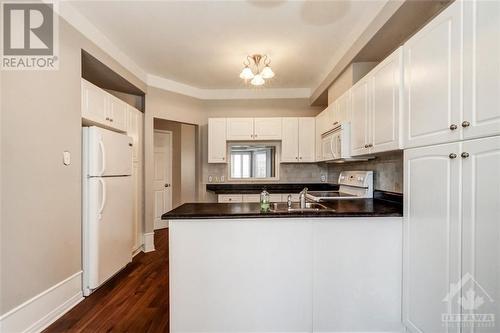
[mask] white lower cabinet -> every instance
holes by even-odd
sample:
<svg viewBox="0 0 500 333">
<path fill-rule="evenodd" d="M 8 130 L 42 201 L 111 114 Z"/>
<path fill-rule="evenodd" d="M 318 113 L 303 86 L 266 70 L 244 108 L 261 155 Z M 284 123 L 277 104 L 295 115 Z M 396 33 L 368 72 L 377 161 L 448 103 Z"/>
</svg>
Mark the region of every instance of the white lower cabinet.
<svg viewBox="0 0 500 333">
<path fill-rule="evenodd" d="M 405 237 L 403 281 L 403 323 L 410 332 L 461 332 L 459 322 L 447 327 L 443 317 L 448 314 L 457 315 L 470 313 L 474 307 L 477 313 L 490 313 L 500 318 L 498 302 L 491 302 L 500 298 L 500 136 L 462 142 L 406 150 L 404 156 L 405 210 L 404 233 Z M 497 332 L 498 326 L 475 328 L 474 332 Z M 473 289 L 484 303 L 471 304 Z"/>
<path fill-rule="evenodd" d="M 218 202 L 221 203 L 239 203 L 243 202 L 243 198 L 241 194 L 230 194 L 232 195 L 226 194 L 221 194 L 219 195 L 218 196 Z"/>
<path fill-rule="evenodd" d="M 240 203 L 242 202 L 247 203 L 260 203 L 260 194 L 219 194 L 218 197 L 218 203 Z M 282 194 L 270 194 L 270 202 L 282 202 L 283 198 Z M 286 196 L 284 200 L 286 202 Z"/>
</svg>

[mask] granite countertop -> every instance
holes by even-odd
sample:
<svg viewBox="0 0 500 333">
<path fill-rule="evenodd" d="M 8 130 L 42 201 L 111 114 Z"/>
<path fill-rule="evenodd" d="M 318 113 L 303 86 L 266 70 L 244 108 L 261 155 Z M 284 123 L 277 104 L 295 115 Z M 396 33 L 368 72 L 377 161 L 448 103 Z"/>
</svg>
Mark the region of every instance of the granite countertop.
<svg viewBox="0 0 500 333">
<path fill-rule="evenodd" d="M 230 219 L 253 218 L 289 218 L 312 217 L 403 217 L 403 205 L 399 202 L 374 198 L 376 199 L 347 199 L 324 202 L 322 204 L 336 211 L 274 212 L 261 212 L 259 203 L 186 203 L 171 211 L 162 215 L 162 219 L 166 220 L 179 219 Z"/>
<path fill-rule="evenodd" d="M 324 183 L 221 183 L 213 184 L 206 184 L 206 189 L 217 194 L 259 194 L 265 188 L 270 194 L 286 193 L 299 193 L 305 186 L 311 191 L 331 191 L 338 190 L 339 186 L 338 184 Z"/>
</svg>

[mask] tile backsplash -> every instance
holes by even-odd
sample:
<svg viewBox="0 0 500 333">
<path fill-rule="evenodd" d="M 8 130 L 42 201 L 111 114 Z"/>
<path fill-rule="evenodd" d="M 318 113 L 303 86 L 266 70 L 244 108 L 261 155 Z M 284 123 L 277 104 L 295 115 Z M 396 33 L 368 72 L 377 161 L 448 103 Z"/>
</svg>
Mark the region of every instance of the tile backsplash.
<svg viewBox="0 0 500 333">
<path fill-rule="evenodd" d="M 321 182 L 322 175 L 328 181 L 328 166 L 324 164 L 307 163 L 309 164 L 280 164 L 279 181 L 276 182 L 289 183 Z M 208 164 L 207 176 L 212 176 L 212 182 L 216 182 L 216 176 L 221 183 L 220 177 L 222 176 L 226 177 L 224 182 L 227 182 L 227 164 Z"/>
<path fill-rule="evenodd" d="M 340 172 L 346 170 L 370 170 L 374 171 L 374 189 L 402 193 L 403 189 L 403 151 L 380 154 L 375 159 L 367 161 L 343 163 L 343 164 L 310 163 L 298 164 L 280 164 L 280 179 L 276 182 L 291 183 L 321 182 L 322 175 L 329 183 L 337 183 Z M 227 164 L 208 164 L 207 172 L 203 183 L 208 183 L 208 176 L 212 176 L 212 182 L 228 182 L 227 177 Z M 220 180 L 221 175 L 225 177 L 224 181 Z"/>
<path fill-rule="evenodd" d="M 403 191 L 403 151 L 397 151 L 380 155 L 372 160 L 360 162 L 351 162 L 343 164 L 328 164 L 328 174 L 329 182 L 337 183 L 340 172 L 346 170 L 372 170 L 374 173 L 374 189 L 402 193 Z"/>
</svg>

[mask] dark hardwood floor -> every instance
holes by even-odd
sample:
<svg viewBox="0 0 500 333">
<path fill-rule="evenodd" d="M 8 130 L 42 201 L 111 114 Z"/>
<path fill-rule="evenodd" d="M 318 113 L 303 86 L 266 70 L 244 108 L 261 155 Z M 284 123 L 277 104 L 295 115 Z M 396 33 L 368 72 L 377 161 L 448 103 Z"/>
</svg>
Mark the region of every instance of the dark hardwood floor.
<svg viewBox="0 0 500 333">
<path fill-rule="evenodd" d="M 168 279 L 168 229 L 163 229 L 155 232 L 155 243 L 156 251 L 148 253 L 141 253 L 135 256 L 133 262 L 127 266 L 124 270 L 84 300 L 46 329 L 44 333 L 61 332 L 135 332 L 169 332 Z"/>
</svg>

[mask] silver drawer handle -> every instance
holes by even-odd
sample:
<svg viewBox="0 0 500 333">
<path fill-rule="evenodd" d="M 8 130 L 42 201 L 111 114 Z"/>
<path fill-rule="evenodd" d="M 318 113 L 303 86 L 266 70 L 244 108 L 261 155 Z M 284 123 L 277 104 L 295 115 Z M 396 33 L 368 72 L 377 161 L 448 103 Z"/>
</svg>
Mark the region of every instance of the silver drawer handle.
<svg viewBox="0 0 500 333">
<path fill-rule="evenodd" d="M 470 126 L 470 122 L 466 121 L 463 121 L 461 125 L 463 128 L 469 127 Z"/>
<path fill-rule="evenodd" d="M 461 155 L 462 158 L 468 158 L 469 157 L 469 153 L 465 152 L 462 152 Z"/>
<path fill-rule="evenodd" d="M 449 156 L 450 159 L 454 159 L 458 156 L 454 153 L 450 153 Z"/>
<path fill-rule="evenodd" d="M 450 125 L 449 129 L 452 130 L 452 131 L 457 129 L 459 127 L 455 124 L 451 124 L 453 125 Z"/>
</svg>

